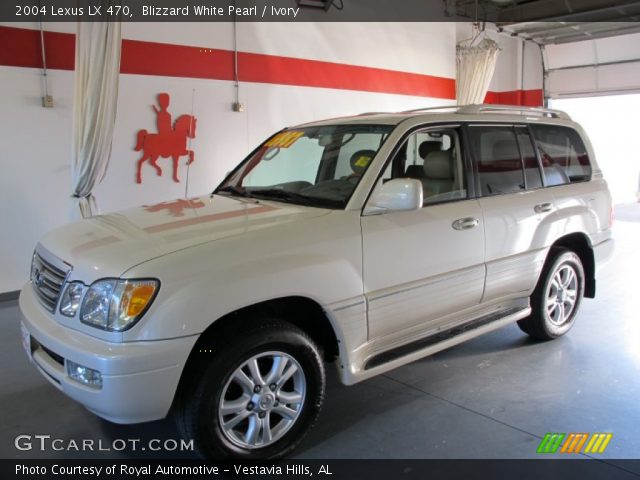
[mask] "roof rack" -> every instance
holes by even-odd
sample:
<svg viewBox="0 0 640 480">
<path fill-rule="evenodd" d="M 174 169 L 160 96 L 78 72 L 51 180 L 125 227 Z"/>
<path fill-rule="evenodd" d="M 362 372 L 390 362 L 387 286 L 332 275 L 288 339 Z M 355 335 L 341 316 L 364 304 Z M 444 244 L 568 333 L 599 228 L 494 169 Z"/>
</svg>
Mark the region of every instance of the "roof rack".
<svg viewBox="0 0 640 480">
<path fill-rule="evenodd" d="M 538 107 L 533 107 L 506 105 L 470 104 L 472 105 L 454 105 L 431 107 L 415 109 L 401 112 L 402 113 L 415 113 L 435 111 L 454 111 L 454 113 L 463 114 L 498 113 L 507 113 L 525 115 L 536 115 L 568 120 L 571 120 L 570 116 L 566 113 L 562 111 Z"/>
<path fill-rule="evenodd" d="M 456 110 L 456 111 L 461 107 L 457 105 L 448 105 L 446 106 L 438 106 L 422 108 L 409 110 L 401 112 L 402 113 L 411 113 L 426 112 L 430 111 L 449 110 Z"/>
<path fill-rule="evenodd" d="M 370 112 L 365 112 L 355 115 L 357 116 L 361 116 L 376 115 L 380 115 L 389 114 L 389 112 L 372 111 Z"/>
<path fill-rule="evenodd" d="M 536 114 L 540 116 L 544 116 L 561 119 L 571 120 L 570 116 L 566 113 L 562 111 L 539 107 L 514 106 L 512 105 L 496 105 L 476 104 L 474 105 L 467 105 L 459 107 L 456 113 L 465 114 L 477 114 L 487 112 L 492 112 L 496 113 L 505 112 L 524 115 Z"/>
</svg>

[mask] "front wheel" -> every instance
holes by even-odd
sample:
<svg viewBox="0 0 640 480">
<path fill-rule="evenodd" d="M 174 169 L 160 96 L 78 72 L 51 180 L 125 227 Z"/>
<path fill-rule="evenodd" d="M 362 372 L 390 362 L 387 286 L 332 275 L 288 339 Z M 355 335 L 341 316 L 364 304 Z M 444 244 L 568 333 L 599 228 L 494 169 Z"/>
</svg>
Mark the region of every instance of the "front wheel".
<svg viewBox="0 0 640 480">
<path fill-rule="evenodd" d="M 283 456 L 295 448 L 315 421 L 322 405 L 325 388 L 325 377 L 323 365 L 317 346 L 304 332 L 289 324 L 278 322 L 266 322 L 241 332 L 234 340 L 225 343 L 218 349 L 214 348 L 210 362 L 185 398 L 178 416 L 179 426 L 185 437 L 194 439 L 199 452 L 207 458 L 265 459 Z"/>
<path fill-rule="evenodd" d="M 584 270 L 579 256 L 572 251 L 564 248 L 553 249 L 549 259 L 543 270 L 538 284 L 531 297 L 532 312 L 530 316 L 517 322 L 521 329 L 532 337 L 542 340 L 550 340 L 563 335 L 569 331 L 573 325 L 583 297 L 585 281 Z"/>
</svg>

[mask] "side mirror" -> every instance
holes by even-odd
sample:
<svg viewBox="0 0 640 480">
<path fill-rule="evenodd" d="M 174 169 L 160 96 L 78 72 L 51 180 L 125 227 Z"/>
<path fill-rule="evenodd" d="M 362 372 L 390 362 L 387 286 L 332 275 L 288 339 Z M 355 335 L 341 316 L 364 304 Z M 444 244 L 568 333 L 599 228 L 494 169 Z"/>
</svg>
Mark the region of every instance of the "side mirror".
<svg viewBox="0 0 640 480">
<path fill-rule="evenodd" d="M 399 178 L 390 180 L 375 189 L 368 202 L 364 212 L 365 215 L 379 214 L 395 211 L 408 211 L 420 209 L 423 204 L 423 187 L 421 182 L 417 179 L 405 178 Z"/>
</svg>

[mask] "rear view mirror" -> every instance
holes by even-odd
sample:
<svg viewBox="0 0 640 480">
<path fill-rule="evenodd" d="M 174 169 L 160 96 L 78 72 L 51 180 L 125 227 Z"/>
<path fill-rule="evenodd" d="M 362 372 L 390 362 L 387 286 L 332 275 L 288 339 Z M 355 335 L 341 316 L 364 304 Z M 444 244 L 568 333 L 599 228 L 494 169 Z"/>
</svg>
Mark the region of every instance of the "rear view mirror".
<svg viewBox="0 0 640 480">
<path fill-rule="evenodd" d="M 390 180 L 374 190 L 370 198 L 364 211 L 364 215 L 380 214 L 395 211 L 407 211 L 416 210 L 422 207 L 423 203 L 423 187 L 421 182 L 417 179 L 405 178 L 399 178 Z"/>
<path fill-rule="evenodd" d="M 318 137 L 318 142 L 319 146 L 324 147 L 325 147 L 333 143 L 334 139 L 333 135 L 322 135 Z"/>
</svg>

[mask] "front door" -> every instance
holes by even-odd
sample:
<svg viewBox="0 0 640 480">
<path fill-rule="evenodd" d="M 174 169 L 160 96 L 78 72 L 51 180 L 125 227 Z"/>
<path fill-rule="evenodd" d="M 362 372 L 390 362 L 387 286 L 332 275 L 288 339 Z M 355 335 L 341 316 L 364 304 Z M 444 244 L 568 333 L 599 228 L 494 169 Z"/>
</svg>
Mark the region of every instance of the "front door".
<svg viewBox="0 0 640 480">
<path fill-rule="evenodd" d="M 419 179 L 423 183 L 424 203 L 420 210 L 363 216 L 361 220 L 363 239 L 364 292 L 368 303 L 369 339 L 383 344 L 406 341 L 411 336 L 440 328 L 451 322 L 451 314 L 479 304 L 482 296 L 485 276 L 484 257 L 484 228 L 479 201 L 470 198 L 459 130 L 455 127 L 438 127 L 415 132 L 405 140 L 386 169 L 381 182 L 391 178 L 408 177 Z"/>
</svg>

